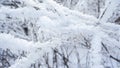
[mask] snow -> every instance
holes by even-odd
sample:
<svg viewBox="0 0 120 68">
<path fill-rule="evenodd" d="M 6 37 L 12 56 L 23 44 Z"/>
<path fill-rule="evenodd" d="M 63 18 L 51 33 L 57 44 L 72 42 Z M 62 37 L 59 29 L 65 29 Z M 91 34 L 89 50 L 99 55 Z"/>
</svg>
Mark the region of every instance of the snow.
<svg viewBox="0 0 120 68">
<path fill-rule="evenodd" d="M 25 40 L 20 39 L 16 38 L 13 36 L 6 34 L 0 34 L 0 48 L 4 49 L 8 49 L 6 48 L 10 49 L 9 48 L 14 51 L 19 50 L 26 50 L 27 51 L 28 50 L 30 45 L 31 45 L 31 43 Z"/>
<path fill-rule="evenodd" d="M 104 23 L 108 22 L 108 18 L 109 20 L 110 16 L 111 18 L 114 12 L 117 8 L 118 5 L 119 7 L 120 1 L 118 0 L 108 0 L 106 3 L 106 5 L 104 11 L 106 10 L 106 12 L 105 12 L 103 17 L 100 21 L 102 22 L 100 23 Z M 101 13 L 101 15 L 102 15 L 102 14 Z M 100 15 L 100 17 L 101 17 L 101 16 Z"/>
<path fill-rule="evenodd" d="M 102 48 L 101 50 L 102 47 L 101 42 L 102 39 L 101 38 L 103 34 L 99 32 L 97 32 L 93 38 L 94 38 L 91 42 L 91 50 L 90 48 L 91 56 L 91 61 L 90 65 L 91 63 L 91 68 L 95 68 L 99 67 L 100 68 L 104 68 L 102 64 L 102 56 L 101 52 Z"/>
<path fill-rule="evenodd" d="M 38 0 L 29 0 L 31 1 L 25 0 L 21 0 L 21 2 L 25 2 L 26 6 L 17 8 L 16 9 L 5 6 L 0 7 L 0 27 L 1 25 L 0 30 L 6 33 L 0 33 L 0 48 L 5 49 L 3 50 L 10 49 L 13 53 L 17 54 L 19 50 L 27 52 L 25 57 L 19 58 L 16 59 L 9 68 L 32 68 L 31 65 L 38 64 L 40 63 L 42 68 L 47 68 L 47 66 L 46 61 L 49 63 L 50 67 L 55 67 L 54 62 L 53 64 L 54 59 L 53 59 L 55 54 L 53 54 L 54 49 L 57 49 L 58 51 L 57 55 L 59 59 L 58 59 L 57 63 L 59 67 L 57 68 L 62 68 L 67 66 L 65 65 L 64 64 L 64 59 L 67 57 L 69 60 L 68 64 L 70 68 L 79 68 L 79 66 L 82 68 L 103 68 L 107 66 L 107 65 L 111 65 L 110 62 L 109 62 L 105 60 L 106 56 L 104 56 L 102 52 L 103 48 L 102 44 L 100 43 L 104 43 L 109 49 L 114 48 L 119 47 L 120 41 L 119 43 L 120 37 L 120 26 L 112 23 L 106 23 L 106 21 L 104 18 L 100 20 L 99 20 L 93 16 L 87 15 L 79 12 L 75 10 L 71 10 L 62 6 L 51 0 L 44 0 L 43 3 L 39 3 Z M 25 35 L 25 30 L 23 30 L 24 27 L 28 28 L 28 33 L 29 34 Z M 111 49 L 111 53 L 108 55 L 118 55 L 116 53 L 114 54 Z M 115 61 L 114 66 L 118 65 Z M 46 59 L 45 61 L 46 57 L 48 57 L 48 62 Z M 109 63 L 103 63 L 104 61 Z M 6 27 L 1 27 L 4 25 Z M 9 16 L 8 17 L 8 18 L 5 17 Z M 100 23 L 103 22 L 105 23 Z M 35 67 L 38 68 L 40 67 Z"/>
</svg>

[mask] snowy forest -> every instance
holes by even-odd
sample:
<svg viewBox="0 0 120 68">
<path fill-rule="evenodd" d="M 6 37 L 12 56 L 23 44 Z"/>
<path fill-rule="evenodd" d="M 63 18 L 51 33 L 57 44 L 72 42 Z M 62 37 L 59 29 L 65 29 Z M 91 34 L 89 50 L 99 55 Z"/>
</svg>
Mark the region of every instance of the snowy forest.
<svg viewBox="0 0 120 68">
<path fill-rule="evenodd" d="M 120 68 L 120 0 L 0 0 L 0 68 Z"/>
</svg>

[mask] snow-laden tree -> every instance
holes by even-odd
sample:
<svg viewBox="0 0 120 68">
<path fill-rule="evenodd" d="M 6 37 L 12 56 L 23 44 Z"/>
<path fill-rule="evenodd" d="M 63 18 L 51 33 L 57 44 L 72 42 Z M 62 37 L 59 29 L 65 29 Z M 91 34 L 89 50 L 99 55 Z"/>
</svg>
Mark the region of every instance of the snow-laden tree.
<svg viewBox="0 0 120 68">
<path fill-rule="evenodd" d="M 120 1 L 118 0 L 108 0 L 106 3 L 106 4 L 103 11 L 101 13 L 99 17 L 99 19 L 100 19 L 105 22 L 110 22 L 119 24 L 120 22 Z"/>
<path fill-rule="evenodd" d="M 25 6 L 24 2 L 17 0 L 1 0 L 0 3 L 1 4 L 5 6 L 7 6 L 12 8 L 16 8 Z"/>
<path fill-rule="evenodd" d="M 83 2 L 81 2 L 75 7 L 80 7 L 78 8 L 77 9 L 84 13 L 88 14 L 93 15 L 98 18 L 101 12 L 101 10 L 104 6 L 105 4 L 105 0 L 83 0 Z M 79 6 L 79 4 L 80 4 L 80 5 Z M 82 9 L 81 10 L 81 8 L 82 8 Z"/>
<path fill-rule="evenodd" d="M 54 0 L 57 2 L 71 9 L 76 10 L 77 10 L 86 14 L 92 15 L 98 18 L 99 19 L 103 18 L 106 22 L 111 22 L 120 24 L 118 23 L 120 23 L 119 19 L 120 21 L 120 10 L 119 12 L 120 7 L 119 9 L 120 4 L 119 0 Z"/>
<path fill-rule="evenodd" d="M 105 1 L 107 0 L 54 0 L 57 1 L 59 3 L 60 3 L 67 7 L 71 9 L 73 9 L 77 10 L 86 14 L 94 15 L 95 17 L 99 17 L 100 14 L 102 9 L 105 5 Z"/>
<path fill-rule="evenodd" d="M 74 9 L 74 7 L 78 2 L 80 0 L 53 0 L 69 8 Z"/>
<path fill-rule="evenodd" d="M 19 7 L 15 7 L 10 5 L 1 4 L 7 2 L 1 2 L 0 11 L 0 32 L 4 34 L 0 34 L 0 48 L 4 48 L 0 50 L 0 62 L 1 60 L 0 65 L 1 67 L 20 68 L 69 68 L 98 68 L 96 67 L 103 68 L 115 68 L 120 67 L 120 59 L 119 61 L 120 56 L 118 55 L 120 50 L 120 45 L 119 47 L 120 41 L 120 26 L 118 25 L 113 24 L 109 23 L 101 23 L 103 22 L 101 21 L 106 22 L 104 19 L 106 15 L 108 12 L 100 14 L 101 10 L 102 6 L 104 6 L 104 2 L 100 1 L 100 5 L 98 0 L 97 1 L 89 0 L 81 0 L 81 2 L 77 3 L 77 0 L 59 0 L 61 3 L 65 1 L 65 5 L 70 7 L 71 9 L 75 7 L 81 5 L 79 6 L 83 9 L 79 9 L 84 12 L 82 13 L 81 13 L 75 10 L 74 11 L 67 8 L 65 8 L 52 0 L 13 0 L 9 0 L 8 3 L 12 3 L 15 1 L 24 2 L 24 7 L 19 4 Z M 95 17 L 83 14 L 84 13 L 94 15 L 97 17 L 100 15 L 99 20 Z M 7 35 L 10 34 L 12 35 Z M 17 57 L 12 57 L 15 56 Z"/>
</svg>

